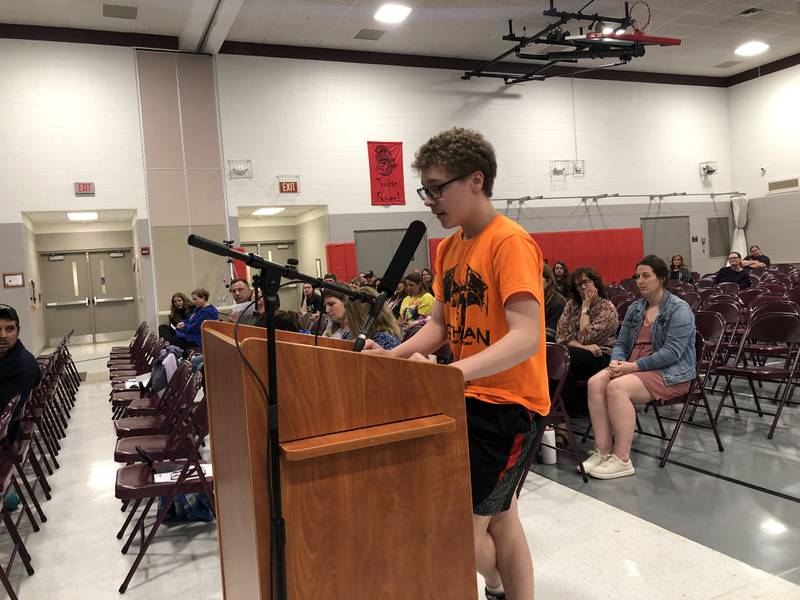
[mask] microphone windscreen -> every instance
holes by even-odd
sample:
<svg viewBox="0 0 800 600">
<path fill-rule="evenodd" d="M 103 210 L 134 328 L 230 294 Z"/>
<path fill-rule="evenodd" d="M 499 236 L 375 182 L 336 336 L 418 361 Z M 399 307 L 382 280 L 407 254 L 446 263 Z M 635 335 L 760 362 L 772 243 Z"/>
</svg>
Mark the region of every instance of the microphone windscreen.
<svg viewBox="0 0 800 600">
<path fill-rule="evenodd" d="M 413 259 L 416 251 L 426 232 L 426 227 L 424 223 L 417 220 L 410 224 L 380 282 L 378 289 L 379 292 L 384 292 L 389 295 L 393 295 L 398 284 L 403 278 L 410 263 Z"/>
</svg>

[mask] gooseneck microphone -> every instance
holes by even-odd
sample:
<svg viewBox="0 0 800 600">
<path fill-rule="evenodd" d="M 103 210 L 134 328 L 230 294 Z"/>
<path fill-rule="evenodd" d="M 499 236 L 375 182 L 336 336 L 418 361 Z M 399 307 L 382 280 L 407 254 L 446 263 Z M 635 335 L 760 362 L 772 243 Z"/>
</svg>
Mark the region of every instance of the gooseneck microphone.
<svg viewBox="0 0 800 600">
<path fill-rule="evenodd" d="M 426 227 L 424 223 L 417 220 L 410 224 L 377 288 L 379 293 L 377 299 L 371 307 L 367 318 L 361 331 L 355 340 L 353 350 L 358 353 L 363 349 L 371 330 L 385 303 L 394 293 L 398 284 L 403 278 L 410 263 L 413 259 L 416 251 L 426 232 Z"/>
</svg>

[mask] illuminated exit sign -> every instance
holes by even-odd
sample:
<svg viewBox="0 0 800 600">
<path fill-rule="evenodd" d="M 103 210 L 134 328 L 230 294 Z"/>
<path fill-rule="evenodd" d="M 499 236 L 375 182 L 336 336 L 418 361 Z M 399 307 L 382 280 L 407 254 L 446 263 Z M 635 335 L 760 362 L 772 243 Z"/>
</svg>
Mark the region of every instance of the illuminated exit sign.
<svg viewBox="0 0 800 600">
<path fill-rule="evenodd" d="M 95 196 L 95 186 L 93 182 L 74 182 L 74 191 L 76 196 Z"/>
<path fill-rule="evenodd" d="M 297 181 L 279 181 L 279 193 L 288 193 L 295 194 L 299 193 L 299 186 Z"/>
</svg>

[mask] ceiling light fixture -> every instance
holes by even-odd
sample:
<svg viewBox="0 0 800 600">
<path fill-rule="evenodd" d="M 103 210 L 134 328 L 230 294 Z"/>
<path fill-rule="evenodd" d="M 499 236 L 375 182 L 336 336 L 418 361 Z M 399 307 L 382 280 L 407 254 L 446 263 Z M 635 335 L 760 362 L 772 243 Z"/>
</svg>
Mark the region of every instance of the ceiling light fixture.
<svg viewBox="0 0 800 600">
<path fill-rule="evenodd" d="M 77 222 L 88 221 L 94 221 L 98 220 L 98 212 L 68 212 L 67 217 L 69 221 Z"/>
<path fill-rule="evenodd" d="M 768 44 L 758 41 L 751 41 L 736 47 L 735 54 L 742 56 L 754 56 L 763 53 L 769 48 Z"/>
<path fill-rule="evenodd" d="M 412 9 L 409 7 L 397 4 L 384 4 L 374 13 L 374 19 L 381 22 L 392 23 L 399 23 L 405 20 L 410 13 Z"/>
<path fill-rule="evenodd" d="M 609 35 L 613 33 L 614 33 L 614 28 L 610 26 L 605 26 L 604 28 L 603 26 L 602 33 L 605 35 Z"/>
<path fill-rule="evenodd" d="M 252 216 L 273 216 L 285 210 L 285 207 L 267 207 L 258 209 L 252 213 Z"/>
</svg>

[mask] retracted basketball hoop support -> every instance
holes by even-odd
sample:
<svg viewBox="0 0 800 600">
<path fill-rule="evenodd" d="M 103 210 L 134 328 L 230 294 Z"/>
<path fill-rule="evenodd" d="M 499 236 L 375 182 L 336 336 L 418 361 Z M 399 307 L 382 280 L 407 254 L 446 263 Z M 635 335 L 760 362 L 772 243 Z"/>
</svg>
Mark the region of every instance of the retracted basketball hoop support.
<svg viewBox="0 0 800 600">
<path fill-rule="evenodd" d="M 506 41 L 516 42 L 515 46 L 479 67 L 463 74 L 462 79 L 468 80 L 477 77 L 501 78 L 508 85 L 530 81 L 543 81 L 550 77 L 566 75 L 578 75 L 592 70 L 623 65 L 636 58 L 644 56 L 648 45 L 680 45 L 680 39 L 648 36 L 636 28 L 632 18 L 629 3 L 625 1 L 625 16 L 613 17 L 596 14 L 587 14 L 582 11 L 595 0 L 591 0 L 578 12 L 557 11 L 552 0 L 549 9 L 543 11 L 543 15 L 559 19 L 532 36 L 514 34 L 512 21 L 508 20 L 509 32 L 501 38 Z M 571 21 L 585 21 L 591 23 L 590 30 L 594 24 L 602 25 L 608 23 L 616 24 L 615 33 L 603 33 L 592 31 L 585 34 L 582 26 L 579 35 L 572 35 L 561 27 Z M 575 70 L 563 64 L 574 64 L 583 59 L 596 59 L 617 58 L 617 63 Z M 574 50 L 533 54 L 521 52 L 527 47 L 536 44 L 555 45 L 575 48 Z M 541 61 L 546 62 L 524 73 L 516 63 L 502 63 L 503 59 L 512 55 L 522 60 Z M 626 31 L 630 28 L 634 28 L 633 34 Z M 626 32 L 616 33 L 621 29 Z"/>
</svg>

